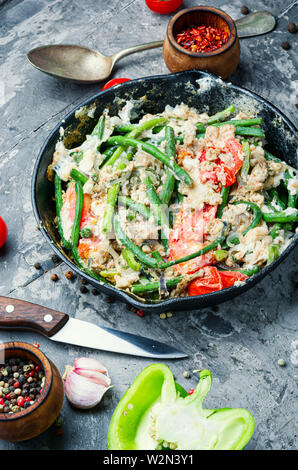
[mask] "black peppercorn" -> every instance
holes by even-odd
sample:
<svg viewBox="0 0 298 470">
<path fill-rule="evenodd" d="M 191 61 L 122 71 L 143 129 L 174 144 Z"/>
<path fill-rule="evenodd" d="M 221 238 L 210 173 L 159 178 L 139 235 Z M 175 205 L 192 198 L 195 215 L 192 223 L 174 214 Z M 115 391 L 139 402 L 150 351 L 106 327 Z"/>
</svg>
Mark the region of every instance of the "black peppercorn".
<svg viewBox="0 0 298 470">
<path fill-rule="evenodd" d="M 298 28 L 297 30 L 297 26 L 294 22 L 290 22 L 288 25 L 288 28 L 287 28 L 289 32 L 293 34 L 297 32 Z"/>
<path fill-rule="evenodd" d="M 291 47 L 289 42 L 287 41 L 283 41 L 285 42 L 281 43 L 281 47 L 285 50 L 289 50 Z"/>
<path fill-rule="evenodd" d="M 37 263 L 34 263 L 34 268 L 38 270 L 41 269 L 41 264 L 39 262 L 35 262 Z"/>
<path fill-rule="evenodd" d="M 87 290 L 86 286 L 82 285 L 81 287 L 80 285 L 80 292 L 83 293 L 88 293 L 88 288 Z"/>
<path fill-rule="evenodd" d="M 99 295 L 99 291 L 96 289 L 92 289 L 92 294 L 95 296 Z"/>
<path fill-rule="evenodd" d="M 244 5 L 244 6 L 241 7 L 241 13 L 245 15 L 246 15 L 250 12 L 249 11 L 248 7 Z"/>
</svg>

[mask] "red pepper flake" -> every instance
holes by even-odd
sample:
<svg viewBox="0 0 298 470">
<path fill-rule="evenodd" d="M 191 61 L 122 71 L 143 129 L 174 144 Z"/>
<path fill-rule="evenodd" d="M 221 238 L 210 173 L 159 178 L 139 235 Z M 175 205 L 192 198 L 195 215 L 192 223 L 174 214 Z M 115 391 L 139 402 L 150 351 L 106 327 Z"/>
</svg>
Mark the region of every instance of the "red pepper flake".
<svg viewBox="0 0 298 470">
<path fill-rule="evenodd" d="M 192 395 L 193 394 L 195 390 L 194 389 L 190 389 L 189 391 L 189 395 Z"/>
<path fill-rule="evenodd" d="M 139 317 L 144 317 L 144 312 L 140 309 L 138 309 L 136 313 Z"/>
<path fill-rule="evenodd" d="M 191 26 L 185 30 L 177 34 L 175 38 L 178 44 L 184 48 L 192 52 L 199 53 L 206 53 L 211 52 L 218 49 L 224 45 L 228 41 L 229 37 L 228 33 L 218 28 L 214 28 L 210 26 L 201 25 L 196 27 L 195 26 Z"/>
</svg>

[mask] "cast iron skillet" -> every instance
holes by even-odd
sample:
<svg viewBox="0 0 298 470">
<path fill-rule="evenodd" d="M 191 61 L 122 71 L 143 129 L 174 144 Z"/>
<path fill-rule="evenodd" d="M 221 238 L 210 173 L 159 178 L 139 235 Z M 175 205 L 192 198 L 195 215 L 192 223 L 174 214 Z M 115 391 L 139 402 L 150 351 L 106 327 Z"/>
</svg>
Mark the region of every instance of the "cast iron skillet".
<svg viewBox="0 0 298 470">
<path fill-rule="evenodd" d="M 297 129 L 279 110 L 263 98 L 248 90 L 227 83 L 212 75 L 198 71 L 188 71 L 174 74 L 148 77 L 130 81 L 109 89 L 90 98 L 68 114 L 63 121 L 58 124 L 46 140 L 38 156 L 33 173 L 32 188 L 32 199 L 34 213 L 42 233 L 57 255 L 77 273 L 105 294 L 146 311 L 153 311 L 159 313 L 165 311 L 190 310 L 213 305 L 230 299 L 248 290 L 274 269 L 294 248 L 297 242 L 297 236 L 277 260 L 248 280 L 243 286 L 233 287 L 205 295 L 156 301 L 143 301 L 136 297 L 107 284 L 103 284 L 82 272 L 72 261 L 66 252 L 61 248 L 55 223 L 54 185 L 48 181 L 46 175 L 47 167 L 51 162 L 55 145 L 59 137 L 59 130 L 61 126 L 65 129 L 64 139 L 68 147 L 78 146 L 94 126 L 104 109 L 109 107 L 110 115 L 115 115 L 126 99 L 136 100 L 136 119 L 144 113 L 156 114 L 163 111 L 167 104 L 174 106 L 182 102 L 203 111 L 213 114 L 233 103 L 238 110 L 250 110 L 264 119 L 264 127 L 268 143 L 267 149 L 297 169 Z M 90 106 L 94 111 L 93 119 L 87 115 L 88 108 L 90 113 Z"/>
</svg>

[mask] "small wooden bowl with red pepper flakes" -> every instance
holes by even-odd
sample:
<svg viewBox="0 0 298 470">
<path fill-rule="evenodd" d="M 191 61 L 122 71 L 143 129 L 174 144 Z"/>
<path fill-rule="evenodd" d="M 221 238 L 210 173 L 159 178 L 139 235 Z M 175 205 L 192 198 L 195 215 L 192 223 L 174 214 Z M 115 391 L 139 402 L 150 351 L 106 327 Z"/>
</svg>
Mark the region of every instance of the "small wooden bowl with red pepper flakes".
<svg viewBox="0 0 298 470">
<path fill-rule="evenodd" d="M 234 72 L 237 66 L 240 58 L 240 46 L 236 26 L 231 17 L 221 10 L 213 7 L 203 6 L 197 6 L 180 11 L 175 15 L 169 23 L 166 36 L 164 41 L 163 52 L 164 59 L 167 66 L 171 72 L 178 72 L 186 70 L 198 69 L 213 73 L 225 79 Z"/>
<path fill-rule="evenodd" d="M 0 365 L 5 366 L 1 368 L 3 377 L 3 370 L 8 368 L 14 370 L 10 360 L 14 360 L 13 364 L 19 365 L 19 360 L 26 365 L 34 364 L 34 369 L 28 375 L 33 377 L 36 371 L 41 371 L 45 378 L 40 391 L 36 399 L 32 400 L 29 407 L 19 406 L 20 411 L 6 413 L 2 411 L 0 414 L 0 439 L 6 440 L 14 442 L 28 440 L 40 434 L 50 427 L 59 415 L 64 399 L 64 389 L 62 379 L 55 365 L 36 347 L 30 344 L 23 342 L 9 342 L 0 344 Z"/>
</svg>

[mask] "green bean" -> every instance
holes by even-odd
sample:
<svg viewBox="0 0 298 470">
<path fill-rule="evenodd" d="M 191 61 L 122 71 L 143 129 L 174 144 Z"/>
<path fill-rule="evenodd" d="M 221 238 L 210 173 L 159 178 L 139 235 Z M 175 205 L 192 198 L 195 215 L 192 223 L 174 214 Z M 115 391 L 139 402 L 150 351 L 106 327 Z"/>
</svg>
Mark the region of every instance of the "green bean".
<svg viewBox="0 0 298 470">
<path fill-rule="evenodd" d="M 159 125 L 161 126 L 157 126 L 152 129 L 152 133 L 155 134 L 159 134 L 157 133 L 161 132 L 162 128 L 163 130 L 165 126 L 163 125 Z"/>
<path fill-rule="evenodd" d="M 100 169 L 106 165 L 114 153 L 118 146 L 110 146 L 112 147 L 108 147 L 102 154 L 104 155 L 104 159 L 103 160 L 99 166 L 99 170 Z"/>
<path fill-rule="evenodd" d="M 272 263 L 272 262 L 278 258 L 279 254 L 279 246 L 276 244 L 270 244 L 268 248 L 268 256 L 267 265 Z"/>
<path fill-rule="evenodd" d="M 298 210 L 297 210 L 291 214 L 287 214 L 286 211 L 277 212 L 271 213 L 263 213 L 262 215 L 265 222 L 271 222 L 275 223 L 275 222 L 279 223 L 296 222 L 298 221 Z"/>
<path fill-rule="evenodd" d="M 246 127 L 236 126 L 235 130 L 235 134 L 241 136 L 252 136 L 261 138 L 265 138 L 265 135 L 262 129 L 261 128 L 251 127 Z"/>
<path fill-rule="evenodd" d="M 237 271 L 248 276 L 253 276 L 253 275 L 258 273 L 259 271 L 259 267 L 256 265 L 249 269 L 241 269 Z"/>
<path fill-rule="evenodd" d="M 62 243 L 63 247 L 68 250 L 72 249 L 71 248 L 71 243 L 67 240 L 65 239 L 62 226 L 61 214 L 61 210 L 63 205 L 62 188 L 62 185 L 61 180 L 57 173 L 55 173 L 54 185 L 55 191 L 56 212 L 57 218 L 57 226 L 58 230 Z"/>
<path fill-rule="evenodd" d="M 244 156 L 242 165 L 241 170 L 241 178 L 245 181 L 247 181 L 249 171 L 250 167 L 250 145 L 248 141 L 247 140 L 243 140 L 242 145 L 242 152 Z"/>
<path fill-rule="evenodd" d="M 122 195 L 118 197 L 118 201 L 121 205 L 141 214 L 144 218 L 148 220 L 151 216 L 150 210 L 144 205 L 140 203 L 138 203 L 127 197 Z"/>
<path fill-rule="evenodd" d="M 70 175 L 75 181 L 79 182 L 83 185 L 88 181 L 88 177 L 76 169 L 72 169 Z"/>
<path fill-rule="evenodd" d="M 235 131 L 235 135 L 244 136 L 252 136 L 261 138 L 265 138 L 265 135 L 262 129 L 261 128 L 253 127 L 248 127 L 236 126 Z M 198 132 L 196 135 L 197 138 L 204 138 L 205 134 L 205 132 Z"/>
<path fill-rule="evenodd" d="M 170 171 L 166 171 L 166 179 L 160 191 L 159 196 L 161 203 L 168 205 L 171 199 L 174 190 L 175 184 L 175 177 Z M 172 127 L 166 125 L 165 132 L 165 137 L 167 142 L 165 150 L 166 155 L 170 158 L 175 158 L 176 154 L 176 148 L 174 131 Z"/>
<path fill-rule="evenodd" d="M 286 204 L 281 200 L 277 191 L 275 188 L 273 188 L 268 191 L 268 192 L 271 197 L 271 198 L 276 200 L 276 202 L 282 210 L 285 210 L 286 208 Z M 272 207 L 275 212 L 277 212 L 273 205 L 273 208 L 271 205 L 268 207 Z"/>
<path fill-rule="evenodd" d="M 212 250 L 218 247 L 225 239 L 225 237 L 218 237 L 215 241 L 198 251 L 179 259 L 158 264 L 157 268 L 161 269 L 165 269 L 174 265 L 182 263 L 190 260 L 203 255 Z"/>
<path fill-rule="evenodd" d="M 168 156 L 163 153 L 158 149 L 151 144 L 127 137 L 115 136 L 109 138 L 107 142 L 110 144 L 116 144 L 114 143 L 125 144 L 130 145 L 136 147 L 140 146 L 144 151 L 150 154 L 163 163 L 167 167 L 171 170 L 176 177 L 178 179 L 185 183 L 186 185 L 191 186 L 193 181 L 189 174 L 173 160 L 169 159 Z"/>
<path fill-rule="evenodd" d="M 232 125 L 239 127 L 243 127 L 243 126 L 247 127 L 251 126 L 260 125 L 263 123 L 263 119 L 261 118 L 254 118 L 250 119 L 234 120 L 225 121 L 217 123 L 212 124 L 213 126 L 220 127 L 227 124 Z"/>
<path fill-rule="evenodd" d="M 163 262 L 164 261 L 162 257 L 158 251 L 157 250 L 152 252 L 152 256 L 159 262 Z"/>
<path fill-rule="evenodd" d="M 136 126 L 134 126 L 132 130 L 124 137 L 127 138 L 131 138 L 135 139 L 137 137 L 143 132 L 159 124 L 163 123 L 167 120 L 166 119 L 162 117 L 158 117 L 145 122 L 143 124 Z M 125 149 L 125 145 L 120 145 L 115 151 L 114 153 L 107 163 L 109 165 L 113 165 L 118 159 L 121 155 Z"/>
<path fill-rule="evenodd" d="M 272 228 L 269 233 L 270 236 L 274 239 L 279 235 L 278 231 L 282 230 L 283 226 L 281 223 L 276 223 Z"/>
<path fill-rule="evenodd" d="M 121 244 L 133 253 L 139 260 L 139 261 L 147 266 L 154 268 L 157 268 L 158 264 L 157 260 L 148 255 L 147 255 L 143 252 L 141 248 L 140 248 L 132 242 L 122 229 L 117 216 L 115 217 L 114 218 L 114 228 L 116 236 Z"/>
<path fill-rule="evenodd" d="M 227 204 L 230 190 L 230 186 L 226 187 L 223 186 L 221 190 L 221 194 L 222 200 L 221 204 L 218 206 L 216 218 L 221 218 L 223 213 L 223 211 Z"/>
<path fill-rule="evenodd" d="M 123 257 L 127 263 L 129 267 L 135 271 L 139 271 L 141 269 L 141 265 L 137 262 L 136 261 L 134 256 L 132 252 L 126 248 L 125 248 L 123 249 L 122 249 L 121 253 Z"/>
<path fill-rule="evenodd" d="M 237 272 L 244 274 L 248 276 L 252 276 L 257 273 L 259 272 L 259 267 L 256 265 L 249 269 L 241 269 L 233 270 L 235 269 L 231 270 L 236 273 Z M 230 271 L 231 269 L 231 268 L 227 266 L 225 267 L 221 266 L 217 266 L 217 269 L 220 271 Z"/>
<path fill-rule="evenodd" d="M 97 135 L 98 139 L 101 141 L 104 133 L 105 123 L 105 117 L 103 114 L 99 119 L 98 123 L 97 123 L 92 132 L 91 135 Z"/>
<path fill-rule="evenodd" d="M 205 130 L 205 125 L 202 123 L 200 122 L 196 124 L 196 126 L 198 133 L 205 132 L 206 128 Z"/>
<path fill-rule="evenodd" d="M 161 233 L 161 240 L 164 247 L 167 253 L 168 247 L 168 238 L 167 234 L 169 226 L 169 222 L 160 200 L 157 194 L 151 178 L 148 176 L 145 180 L 146 189 L 146 193 L 148 198 L 155 222 L 160 227 Z"/>
<path fill-rule="evenodd" d="M 115 127 L 114 130 L 115 132 L 120 133 L 126 133 L 130 132 L 135 129 L 136 126 L 133 124 L 128 124 L 126 125 L 120 125 Z"/>
<path fill-rule="evenodd" d="M 285 180 L 288 192 L 288 207 L 295 208 L 296 208 L 297 204 L 297 196 L 296 194 L 292 195 L 289 188 L 289 180 L 293 178 L 287 169 L 285 172 Z"/>
<path fill-rule="evenodd" d="M 278 158 L 274 156 L 269 152 L 266 149 L 264 155 L 266 160 L 270 161 L 271 160 L 277 163 L 281 163 L 281 160 Z"/>
<path fill-rule="evenodd" d="M 116 183 L 108 189 L 106 205 L 103 220 L 102 229 L 103 233 L 106 233 L 111 231 L 114 212 L 120 187 L 120 183 Z"/>
<path fill-rule="evenodd" d="M 131 287 L 131 292 L 135 294 L 143 294 L 153 292 L 158 292 L 160 287 L 160 283 L 158 281 L 156 282 L 149 282 L 145 284 L 136 284 Z M 181 276 L 171 279 L 166 279 L 165 281 L 167 289 L 168 288 L 176 287 L 182 280 L 182 276 Z"/>
<path fill-rule="evenodd" d="M 229 107 L 219 112 L 212 116 L 208 119 L 207 124 L 210 125 L 217 122 L 218 121 L 222 121 L 229 116 L 235 111 L 235 107 L 234 105 L 230 105 Z"/>
<path fill-rule="evenodd" d="M 241 204 L 245 204 L 250 207 L 253 211 L 254 218 L 250 225 L 242 232 L 243 237 L 249 230 L 250 230 L 258 226 L 262 218 L 262 212 L 260 208 L 255 204 L 249 201 L 236 201 L 231 204 L 237 205 Z"/>
</svg>

